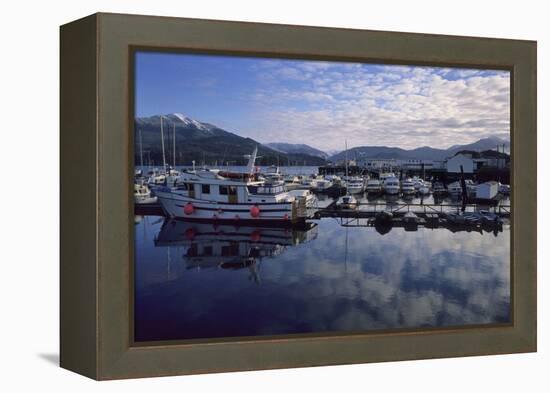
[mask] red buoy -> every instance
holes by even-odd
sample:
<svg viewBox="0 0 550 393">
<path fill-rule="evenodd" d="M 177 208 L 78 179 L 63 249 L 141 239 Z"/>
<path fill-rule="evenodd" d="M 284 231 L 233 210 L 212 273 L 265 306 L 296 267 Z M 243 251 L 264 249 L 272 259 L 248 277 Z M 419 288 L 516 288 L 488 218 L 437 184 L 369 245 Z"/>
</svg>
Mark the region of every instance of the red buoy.
<svg viewBox="0 0 550 393">
<path fill-rule="evenodd" d="M 255 218 L 259 217 L 260 213 L 260 208 L 256 205 L 255 205 L 250 208 L 250 212 L 251 216 Z"/>
<path fill-rule="evenodd" d="M 194 206 L 189 201 L 184 207 L 184 212 L 186 215 L 190 215 L 193 214 L 194 210 Z"/>
</svg>

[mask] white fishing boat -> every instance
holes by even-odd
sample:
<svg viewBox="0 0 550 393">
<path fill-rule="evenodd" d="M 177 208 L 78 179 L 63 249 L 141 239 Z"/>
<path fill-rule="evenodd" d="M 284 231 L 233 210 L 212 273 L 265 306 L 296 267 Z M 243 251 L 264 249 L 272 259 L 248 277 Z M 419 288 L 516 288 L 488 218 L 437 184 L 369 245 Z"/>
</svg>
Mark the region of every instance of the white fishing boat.
<svg viewBox="0 0 550 393">
<path fill-rule="evenodd" d="M 315 207 L 317 204 L 317 198 L 314 193 L 313 194 L 310 190 L 296 189 L 294 190 L 289 190 L 288 193 L 289 195 L 293 196 L 297 199 L 304 199 L 306 204 L 307 209 Z"/>
<path fill-rule="evenodd" d="M 398 179 L 394 176 L 392 177 L 386 177 L 383 183 L 383 188 L 385 193 L 389 195 L 398 195 L 400 191 L 400 183 Z"/>
<path fill-rule="evenodd" d="M 301 180 L 299 176 L 291 175 L 286 175 L 283 180 L 285 184 L 286 189 L 290 191 L 291 190 L 293 190 L 300 189 L 302 185 Z"/>
<path fill-rule="evenodd" d="M 184 172 L 179 176 L 176 187 L 160 187 L 154 190 L 161 205 L 167 216 L 192 220 L 202 220 L 222 222 L 263 223 L 269 222 L 273 224 L 289 224 L 303 222 L 307 216 L 306 198 L 298 198 L 285 190 L 284 182 L 270 183 L 258 180 L 258 176 L 254 172 L 254 164 L 257 152 L 257 147 L 249 158 L 248 169 L 247 173 L 234 173 L 203 169 L 190 172 Z"/>
<path fill-rule="evenodd" d="M 366 185 L 366 189 L 367 193 L 372 194 L 377 194 L 382 192 L 382 183 L 377 179 L 368 179 Z"/>
<path fill-rule="evenodd" d="M 422 180 L 422 182 L 419 188 L 418 189 L 418 193 L 421 195 L 425 196 L 430 194 L 431 192 L 432 185 L 431 182 Z"/>
<path fill-rule="evenodd" d="M 359 194 L 364 192 L 365 190 L 365 183 L 363 179 L 364 178 L 356 177 L 352 177 L 347 180 L 346 181 L 346 188 L 348 193 L 351 194 Z"/>
<path fill-rule="evenodd" d="M 147 185 L 143 184 L 135 183 L 134 186 L 134 203 L 139 205 L 152 204 L 157 203 L 157 196 L 152 196 L 151 191 Z"/>
<path fill-rule="evenodd" d="M 265 173 L 262 173 L 262 175 L 268 183 L 269 182 L 273 182 L 284 181 L 284 177 L 280 170 L 278 166 L 273 165 L 269 167 Z"/>
<path fill-rule="evenodd" d="M 415 194 L 416 190 L 412 179 L 411 178 L 407 178 L 402 182 L 401 187 L 401 191 L 404 196 L 410 196 Z"/>
<path fill-rule="evenodd" d="M 358 205 L 358 202 L 356 198 L 351 195 L 346 195 L 339 197 L 339 198 L 336 203 L 336 207 L 340 209 L 356 209 Z"/>
<path fill-rule="evenodd" d="M 458 196 L 462 195 L 462 187 L 460 182 L 458 181 L 454 181 L 456 182 L 450 183 L 447 187 L 447 189 L 449 193 L 452 196 Z"/>
<path fill-rule="evenodd" d="M 320 192 L 320 193 L 329 191 L 333 186 L 334 185 L 332 181 L 322 178 L 317 178 L 312 180 L 311 185 L 311 189 L 316 192 Z"/>
</svg>

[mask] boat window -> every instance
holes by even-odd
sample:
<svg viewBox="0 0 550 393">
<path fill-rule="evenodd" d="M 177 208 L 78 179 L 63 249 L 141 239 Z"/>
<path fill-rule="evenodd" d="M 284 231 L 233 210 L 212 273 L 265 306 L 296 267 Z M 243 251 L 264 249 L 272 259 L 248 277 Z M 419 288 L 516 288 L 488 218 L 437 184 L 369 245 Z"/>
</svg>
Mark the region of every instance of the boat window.
<svg viewBox="0 0 550 393">
<path fill-rule="evenodd" d="M 205 194 L 210 194 L 210 185 L 208 184 L 202 184 L 202 193 Z"/>
<path fill-rule="evenodd" d="M 222 195 L 228 195 L 228 187 L 226 186 L 220 185 L 219 188 L 219 194 Z"/>
<path fill-rule="evenodd" d="M 237 187 L 235 186 L 228 186 L 228 194 L 231 195 L 237 195 Z"/>
</svg>

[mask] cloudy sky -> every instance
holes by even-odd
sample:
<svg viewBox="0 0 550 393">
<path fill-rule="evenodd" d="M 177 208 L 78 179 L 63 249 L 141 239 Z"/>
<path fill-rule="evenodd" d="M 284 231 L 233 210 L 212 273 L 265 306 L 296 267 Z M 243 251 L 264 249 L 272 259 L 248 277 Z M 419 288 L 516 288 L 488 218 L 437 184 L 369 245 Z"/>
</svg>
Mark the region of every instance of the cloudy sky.
<svg viewBox="0 0 550 393">
<path fill-rule="evenodd" d="M 508 71 L 479 70 L 467 69 L 272 59 L 203 55 L 148 53 L 136 54 L 136 115 L 140 117 L 157 114 L 180 113 L 197 120 L 213 124 L 242 136 L 250 137 L 262 143 L 273 142 L 302 143 L 327 151 L 344 149 L 344 139 L 348 140 L 348 147 L 367 145 L 380 145 L 413 148 L 423 146 L 446 148 L 452 145 L 470 143 L 488 135 L 509 138 L 510 96 L 510 77 Z"/>
</svg>

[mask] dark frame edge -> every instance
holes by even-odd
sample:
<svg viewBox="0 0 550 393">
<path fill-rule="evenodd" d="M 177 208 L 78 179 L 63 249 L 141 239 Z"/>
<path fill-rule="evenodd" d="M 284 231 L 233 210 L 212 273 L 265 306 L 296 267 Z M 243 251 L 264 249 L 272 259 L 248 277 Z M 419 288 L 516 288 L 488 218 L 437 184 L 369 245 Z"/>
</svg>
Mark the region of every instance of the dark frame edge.
<svg viewBox="0 0 550 393">
<path fill-rule="evenodd" d="M 98 344 L 97 309 L 98 305 L 97 228 L 97 95 L 98 91 L 97 74 L 98 16 L 94 14 L 60 27 L 60 366 L 93 379 L 98 379 Z"/>
<path fill-rule="evenodd" d="M 353 40 L 360 34 L 370 36 L 374 57 L 394 61 L 395 49 L 388 51 L 380 44 L 390 38 L 402 41 L 410 34 L 393 32 L 371 32 L 355 30 L 276 25 L 190 19 L 135 16 L 115 14 L 96 14 L 96 55 L 97 74 L 90 78 L 96 83 L 97 101 L 93 102 L 96 151 L 93 176 L 96 188 L 84 190 L 95 195 L 95 238 L 87 238 L 94 246 L 95 314 L 94 371 L 88 374 L 75 367 L 62 366 L 97 379 L 113 379 L 302 367 L 529 352 L 536 351 L 536 239 L 531 232 L 519 236 L 512 241 L 523 244 L 513 256 L 528 252 L 523 258 L 527 266 L 516 264 L 515 271 L 522 286 L 515 296 L 514 314 L 519 322 L 512 327 L 480 329 L 457 333 L 454 344 L 446 332 L 433 332 L 426 337 L 422 334 L 389 334 L 384 336 L 361 337 L 260 341 L 237 343 L 226 342 L 198 345 L 137 348 L 131 346 L 129 339 L 128 280 L 132 270 L 120 263 L 129 257 L 128 212 L 131 198 L 126 194 L 131 146 L 128 139 L 129 121 L 121 110 L 128 101 L 127 74 L 128 45 L 153 45 L 174 42 L 179 46 L 199 47 L 220 51 L 257 52 L 257 40 L 248 34 L 251 28 L 264 32 L 268 53 L 293 55 L 300 54 L 305 43 L 290 41 L 279 47 L 279 35 L 296 36 L 298 28 L 324 36 L 329 31 L 335 31 L 341 40 L 351 35 Z M 525 138 L 514 156 L 522 164 L 513 167 L 520 187 L 535 185 L 515 194 L 514 207 L 528 203 L 525 215 L 513 225 L 525 231 L 528 225 L 536 224 L 536 153 L 536 116 L 536 64 L 536 42 L 490 39 L 490 48 L 486 39 L 452 39 L 448 36 L 426 35 L 412 33 L 410 47 L 419 48 L 421 52 L 402 56 L 412 64 L 425 61 L 431 63 L 473 64 L 471 59 L 481 55 L 490 64 L 519 67 L 521 93 L 513 92 L 514 97 L 518 97 L 513 126 Z M 334 47 L 325 42 L 319 54 L 327 58 L 337 56 L 333 51 L 324 49 Z M 485 52 L 493 46 L 500 48 L 495 60 Z M 335 52 L 353 53 L 353 41 L 348 46 Z M 429 48 L 440 48 L 439 53 L 424 57 Z M 73 239 L 82 242 L 86 234 L 72 234 Z M 84 111 L 87 97 L 81 98 L 79 104 Z M 320 40 L 307 41 L 321 49 Z M 457 342 L 469 343 L 469 347 L 460 346 Z M 453 50 L 441 49 L 447 43 Z M 226 32 L 229 37 L 221 37 L 219 32 Z"/>
</svg>

